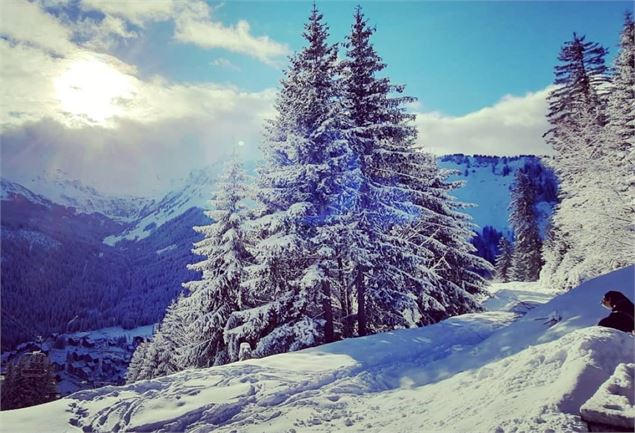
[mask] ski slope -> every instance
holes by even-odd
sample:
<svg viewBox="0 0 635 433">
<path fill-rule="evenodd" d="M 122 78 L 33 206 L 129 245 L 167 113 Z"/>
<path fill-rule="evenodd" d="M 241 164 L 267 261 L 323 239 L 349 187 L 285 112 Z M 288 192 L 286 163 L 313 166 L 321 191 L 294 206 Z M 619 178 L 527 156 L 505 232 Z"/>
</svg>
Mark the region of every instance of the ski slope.
<svg viewBox="0 0 635 433">
<path fill-rule="evenodd" d="M 618 364 L 633 362 L 635 336 L 620 331 L 593 326 L 607 313 L 598 303 L 606 290 L 619 290 L 633 298 L 635 275 L 631 266 L 591 280 L 563 295 L 539 288 L 534 284 L 511 283 L 492 286 L 492 297 L 484 304 L 488 311 L 455 317 L 428 327 L 393 332 L 342 341 L 306 350 L 206 369 L 194 369 L 158 379 L 120 387 L 109 387 L 76 393 L 62 400 L 30 408 L 0 413 L 1 431 L 30 433 L 93 432 L 370 432 L 470 431 L 475 432 L 543 432 L 586 431 L 578 410 L 613 373 Z"/>
</svg>

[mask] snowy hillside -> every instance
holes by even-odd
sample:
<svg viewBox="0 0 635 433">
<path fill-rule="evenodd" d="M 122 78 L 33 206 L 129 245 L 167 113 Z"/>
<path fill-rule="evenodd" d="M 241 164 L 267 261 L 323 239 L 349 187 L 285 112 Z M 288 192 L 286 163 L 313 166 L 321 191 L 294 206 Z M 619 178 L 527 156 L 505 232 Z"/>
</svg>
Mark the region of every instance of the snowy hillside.
<svg viewBox="0 0 635 433">
<path fill-rule="evenodd" d="M 540 160 L 536 156 L 502 157 L 451 155 L 438 157 L 438 164 L 443 168 L 458 171 L 451 179 L 465 182 L 464 186 L 451 193 L 462 202 L 474 204 L 474 207 L 466 209 L 481 230 L 488 225 L 494 228 L 499 232 L 509 234 L 508 209 L 511 198 L 510 191 L 514 180 L 515 172 L 527 164 L 537 164 Z M 537 203 L 538 219 L 543 229 L 553 210 L 553 201 L 544 201 Z M 555 195 L 546 194 L 548 199 L 555 199 Z"/>
<path fill-rule="evenodd" d="M 19 180 L 19 184 L 24 188 L 59 205 L 75 208 L 77 212 L 86 214 L 99 213 L 120 222 L 131 222 L 147 212 L 146 208 L 153 203 L 153 199 L 130 196 L 115 196 L 106 194 L 84 184 L 78 180 L 70 179 L 68 174 L 60 170 L 46 172 Z M 5 187 L 16 183 L 3 180 L 2 189 L 3 198 L 5 193 Z"/>
<path fill-rule="evenodd" d="M 103 244 L 103 238 L 122 232 L 127 225 L 98 213 L 78 213 L 74 209 L 54 203 L 22 186 L 2 179 L 2 200 L 0 217 L 2 294 L 2 351 L 11 350 L 21 343 L 46 338 L 52 334 L 94 329 L 117 325 L 129 328 L 158 322 L 162 318 L 166 308 L 180 290 L 182 282 L 195 278 L 198 274 L 187 269 L 186 265 L 196 259 L 189 249 L 200 236 L 191 228 L 209 221 L 199 209 L 193 209 L 180 215 L 153 231 L 151 235 L 139 242 L 125 242 L 115 248 Z"/>
<path fill-rule="evenodd" d="M 192 171 L 187 177 L 173 180 L 171 190 L 161 198 L 122 196 L 114 196 L 103 193 L 70 178 L 62 171 L 49 172 L 23 179 L 18 183 L 3 179 L 2 188 L 3 200 L 9 192 L 19 189 L 21 195 L 29 195 L 34 203 L 45 199 L 62 206 L 73 207 L 79 212 L 88 214 L 98 212 L 116 221 L 130 224 L 123 232 L 104 239 L 104 243 L 111 246 L 122 240 L 138 240 L 146 238 L 157 228 L 192 208 L 207 209 L 216 178 L 222 167 L 221 162 L 211 166 Z M 510 199 L 509 191 L 514 179 L 514 173 L 528 161 L 535 162 L 537 157 L 530 156 L 509 158 L 450 155 L 438 158 L 439 166 L 459 172 L 451 179 L 464 181 L 466 185 L 452 192 L 460 201 L 476 205 L 466 210 L 480 228 L 491 226 L 501 233 L 508 233 L 508 207 Z M 541 221 L 545 222 L 551 213 L 551 206 L 545 202 L 536 207 L 542 215 Z M 248 165 L 249 171 L 254 172 L 253 163 Z"/>
<path fill-rule="evenodd" d="M 113 245 L 122 240 L 139 240 L 148 237 L 154 230 L 169 221 L 180 216 L 192 208 L 208 209 L 214 182 L 222 166 L 218 164 L 206 168 L 192 171 L 187 178 L 175 180 L 172 190 L 161 199 L 147 208 L 143 216 L 121 234 L 110 236 L 104 239 L 104 244 Z"/>
<path fill-rule="evenodd" d="M 110 387 L 80 392 L 61 400 L 35 407 L 0 413 L 2 432 L 81 432 L 147 431 L 170 432 L 234 431 L 247 432 L 353 431 L 384 432 L 453 431 L 493 432 L 519 431 L 585 431 L 586 427 L 579 415 L 579 409 L 613 373 L 618 364 L 633 362 L 635 337 L 620 331 L 592 326 L 607 313 L 598 303 L 607 289 L 619 290 L 633 298 L 635 270 L 631 266 L 594 279 L 562 295 L 551 292 L 540 292 L 536 285 L 511 283 L 493 286 L 492 297 L 486 304 L 490 311 L 455 317 L 428 327 L 392 332 L 338 342 L 306 350 L 206 369 L 190 370 L 163 378 L 121 387 Z"/>
<path fill-rule="evenodd" d="M 50 206 L 51 202 L 41 195 L 36 194 L 19 184 L 10 181 L 4 178 L 0 178 L 0 199 L 5 200 L 10 200 L 20 196 L 32 203 L 48 207 Z"/>
</svg>

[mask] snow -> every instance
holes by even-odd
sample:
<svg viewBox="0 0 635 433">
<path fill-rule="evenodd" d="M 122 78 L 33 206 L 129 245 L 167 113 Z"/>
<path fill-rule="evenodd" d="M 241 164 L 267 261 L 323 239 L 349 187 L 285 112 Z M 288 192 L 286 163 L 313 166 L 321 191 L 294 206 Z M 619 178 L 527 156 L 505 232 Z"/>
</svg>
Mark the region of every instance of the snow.
<svg viewBox="0 0 635 433">
<path fill-rule="evenodd" d="M 205 168 L 192 171 L 186 178 L 173 180 L 172 190 L 159 200 L 154 201 L 138 219 L 133 222 L 131 226 L 122 233 L 106 237 L 103 242 L 108 245 L 112 246 L 123 240 L 138 240 L 146 238 L 157 228 L 177 217 L 194 207 L 205 209 L 209 209 L 209 202 L 215 181 L 221 165 L 217 164 Z"/>
<path fill-rule="evenodd" d="M 497 311 L 526 312 L 536 306 L 548 302 L 557 293 L 548 288 L 546 289 L 536 285 L 534 282 L 509 282 L 507 283 L 493 283 L 487 288 L 490 296 L 483 304 L 485 309 L 491 311 Z"/>
<path fill-rule="evenodd" d="M 475 203 L 479 205 L 464 210 L 473 218 L 475 223 L 481 228 L 488 225 L 503 233 L 509 233 L 508 209 L 511 198 L 510 189 L 514 181 L 514 172 L 523 167 L 526 161 L 522 158 L 510 160 L 507 164 L 511 172 L 506 176 L 501 175 L 502 165 L 496 168 L 496 173 L 492 172 L 492 166 L 490 162 L 479 163 L 477 157 L 468 157 L 470 162 L 469 167 L 462 163 L 458 163 L 452 160 L 442 157 L 438 159 L 440 168 L 460 171 L 457 175 L 450 177 L 450 181 L 466 181 L 463 186 L 453 191 L 452 194 L 460 201 L 466 203 Z M 469 171 L 465 177 L 465 170 Z"/>
<path fill-rule="evenodd" d="M 2 179 L 2 199 L 6 198 L 6 187 L 11 192 L 16 192 L 24 195 L 31 201 L 35 203 L 41 202 L 43 198 L 63 206 L 75 208 L 77 212 L 86 214 L 99 213 L 121 222 L 130 222 L 140 217 L 146 207 L 152 203 L 152 199 L 127 195 L 116 196 L 103 193 L 75 179 L 71 179 L 69 175 L 60 169 L 52 171 L 46 171 L 36 175 L 25 175 L 18 180 L 19 185 L 7 180 Z"/>
<path fill-rule="evenodd" d="M 450 180 L 464 182 L 463 186 L 451 192 L 460 202 L 476 205 L 465 209 L 464 212 L 470 215 L 479 229 L 489 225 L 509 237 L 512 231 L 509 225 L 509 206 L 511 199 L 511 188 L 514 182 L 515 173 L 529 162 L 535 162 L 538 157 L 524 156 L 507 158 L 502 156 L 498 158 L 479 156 L 447 155 L 438 158 L 439 166 L 444 169 L 457 171 L 458 173 L 450 177 Z M 553 203 L 539 201 L 535 204 L 540 233 L 544 236 L 549 219 L 553 212 Z"/>
<path fill-rule="evenodd" d="M 48 207 L 51 203 L 46 198 L 34 193 L 28 189 L 16 183 L 10 181 L 4 178 L 0 178 L 0 200 L 9 200 L 14 195 L 19 195 L 23 196 L 28 200 L 33 203 L 42 205 Z"/>
<path fill-rule="evenodd" d="M 582 417 L 587 421 L 607 425 L 618 426 L 624 428 L 632 428 L 635 424 L 635 387 L 634 383 L 635 369 L 635 363 L 627 364 L 623 363 L 618 365 L 613 374 L 581 408 Z"/>
<path fill-rule="evenodd" d="M 371 432 L 460 431 L 483 432 L 543 432 L 586 431 L 586 426 L 580 416 L 580 407 L 610 378 L 618 365 L 633 363 L 635 337 L 617 330 L 594 326 L 607 312 L 598 304 L 605 290 L 619 290 L 633 298 L 634 270 L 631 266 L 591 280 L 564 294 L 526 283 L 510 283 L 493 286 L 491 296 L 484 304 L 488 311 L 458 316 L 427 327 L 397 331 L 342 341 L 297 352 L 250 360 L 207 369 L 192 369 L 169 376 L 119 387 L 107 387 L 77 393 L 56 402 L 31 408 L 0 413 L 0 431 L 29 433 L 133 431 L 181 432 L 304 432 L 357 431 Z M 616 373 L 618 381 L 624 376 L 621 366 Z M 558 322 L 548 321 L 554 315 L 561 318 Z"/>
<path fill-rule="evenodd" d="M 155 325 L 151 324 L 130 329 L 125 329 L 121 327 L 110 327 L 89 331 L 83 331 L 67 334 L 70 336 L 80 337 L 89 336 L 92 340 L 109 339 L 114 339 L 118 337 L 125 336 L 128 340 L 132 340 L 135 337 L 148 337 L 152 336 Z"/>
</svg>

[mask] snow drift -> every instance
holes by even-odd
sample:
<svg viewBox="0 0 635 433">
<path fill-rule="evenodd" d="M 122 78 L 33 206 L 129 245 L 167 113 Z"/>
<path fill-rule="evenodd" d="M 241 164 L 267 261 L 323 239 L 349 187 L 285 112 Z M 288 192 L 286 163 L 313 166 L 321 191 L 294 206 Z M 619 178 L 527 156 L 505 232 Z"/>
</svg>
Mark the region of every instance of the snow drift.
<svg viewBox="0 0 635 433">
<path fill-rule="evenodd" d="M 494 298 L 487 303 L 501 310 L 454 317 L 432 326 L 342 341 L 306 350 L 206 369 L 190 370 L 166 377 L 121 387 L 109 387 L 76 393 L 62 400 L 35 407 L 1 413 L 2 431 L 11 432 L 198 432 L 268 432 L 333 431 L 418 432 L 422 431 L 535 432 L 586 431 L 586 426 L 579 416 L 580 408 L 614 372 L 619 363 L 633 363 L 635 337 L 620 331 L 592 326 L 607 313 L 598 303 L 606 290 L 619 290 L 633 298 L 634 271 L 632 266 L 597 278 L 540 305 L 555 294 L 535 292 L 526 284 L 517 289 L 511 284 L 494 287 Z"/>
</svg>

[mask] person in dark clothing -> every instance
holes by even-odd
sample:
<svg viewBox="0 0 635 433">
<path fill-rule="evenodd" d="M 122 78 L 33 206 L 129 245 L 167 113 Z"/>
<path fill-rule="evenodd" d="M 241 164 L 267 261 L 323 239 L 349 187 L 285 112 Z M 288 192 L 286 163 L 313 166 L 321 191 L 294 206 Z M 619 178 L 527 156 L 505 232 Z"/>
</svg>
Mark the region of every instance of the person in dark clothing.
<svg viewBox="0 0 635 433">
<path fill-rule="evenodd" d="M 617 291 L 608 291 L 601 302 L 604 307 L 611 310 L 610 315 L 599 322 L 598 325 L 601 326 L 613 328 L 626 332 L 632 332 L 635 330 L 634 305 L 625 295 Z"/>
</svg>

